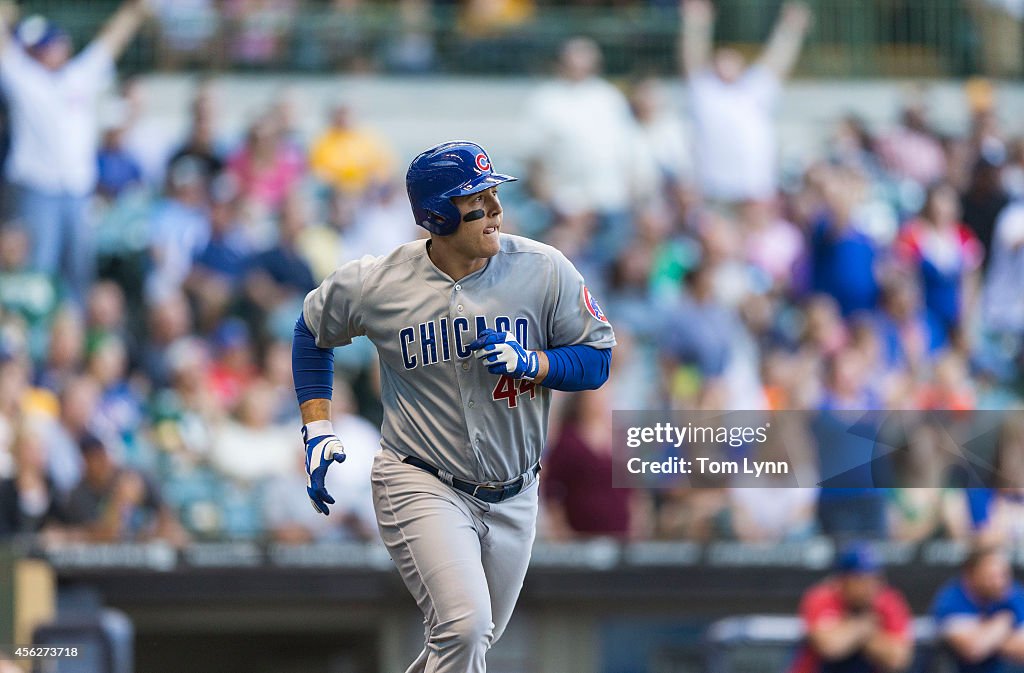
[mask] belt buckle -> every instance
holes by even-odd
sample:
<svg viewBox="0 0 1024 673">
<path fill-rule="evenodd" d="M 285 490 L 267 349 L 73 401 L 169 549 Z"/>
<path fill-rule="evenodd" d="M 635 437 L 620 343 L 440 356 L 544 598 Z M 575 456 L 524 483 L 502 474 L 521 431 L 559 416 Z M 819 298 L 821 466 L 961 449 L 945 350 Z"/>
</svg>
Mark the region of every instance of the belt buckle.
<svg viewBox="0 0 1024 673">
<path fill-rule="evenodd" d="M 482 488 L 488 490 L 493 490 L 501 488 L 498 484 L 498 482 L 489 482 L 479 483 L 475 485 L 472 495 L 473 497 L 477 497 L 478 491 Z"/>
</svg>

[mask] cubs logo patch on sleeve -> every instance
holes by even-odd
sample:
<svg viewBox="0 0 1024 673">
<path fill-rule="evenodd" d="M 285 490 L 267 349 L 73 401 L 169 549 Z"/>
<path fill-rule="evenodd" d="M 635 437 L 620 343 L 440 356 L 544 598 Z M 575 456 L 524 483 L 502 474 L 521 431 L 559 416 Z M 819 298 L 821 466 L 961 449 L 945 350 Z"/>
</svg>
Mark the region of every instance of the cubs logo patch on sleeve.
<svg viewBox="0 0 1024 673">
<path fill-rule="evenodd" d="M 597 301 L 591 293 L 588 288 L 584 286 L 583 291 L 583 298 L 584 304 L 588 312 L 595 318 L 603 322 L 608 322 L 607 318 Z"/>
</svg>

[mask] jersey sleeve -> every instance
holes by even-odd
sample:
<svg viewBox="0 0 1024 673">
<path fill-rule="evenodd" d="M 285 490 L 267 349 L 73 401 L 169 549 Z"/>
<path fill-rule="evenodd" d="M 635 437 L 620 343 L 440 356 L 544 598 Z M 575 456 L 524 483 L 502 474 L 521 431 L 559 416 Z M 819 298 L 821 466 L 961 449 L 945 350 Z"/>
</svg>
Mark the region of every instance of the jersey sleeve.
<svg viewBox="0 0 1024 673">
<path fill-rule="evenodd" d="M 582 276 L 565 256 L 558 251 L 554 251 L 552 258 L 554 265 L 556 295 L 549 321 L 549 348 L 573 345 L 587 345 L 601 349 L 612 348 L 616 343 L 612 327 L 596 299 L 586 287 Z"/>
<path fill-rule="evenodd" d="M 377 259 L 369 256 L 345 264 L 332 273 L 315 289 L 306 296 L 303 306 L 303 315 L 307 325 L 315 337 L 317 347 L 330 348 L 349 344 L 354 337 L 365 334 L 363 310 L 363 289 L 366 276 Z"/>
</svg>

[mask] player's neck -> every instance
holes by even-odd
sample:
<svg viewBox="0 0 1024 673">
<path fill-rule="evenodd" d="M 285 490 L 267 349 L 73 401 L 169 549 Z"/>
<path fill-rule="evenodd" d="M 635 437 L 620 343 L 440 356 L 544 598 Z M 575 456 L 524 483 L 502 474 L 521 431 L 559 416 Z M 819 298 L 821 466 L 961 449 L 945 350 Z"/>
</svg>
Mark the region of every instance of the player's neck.
<svg viewBox="0 0 1024 673">
<path fill-rule="evenodd" d="M 432 239 L 427 242 L 428 256 L 435 267 L 455 281 L 459 280 L 483 268 L 487 262 L 487 258 L 474 258 L 468 257 L 449 246 L 443 244 L 439 245 Z"/>
</svg>

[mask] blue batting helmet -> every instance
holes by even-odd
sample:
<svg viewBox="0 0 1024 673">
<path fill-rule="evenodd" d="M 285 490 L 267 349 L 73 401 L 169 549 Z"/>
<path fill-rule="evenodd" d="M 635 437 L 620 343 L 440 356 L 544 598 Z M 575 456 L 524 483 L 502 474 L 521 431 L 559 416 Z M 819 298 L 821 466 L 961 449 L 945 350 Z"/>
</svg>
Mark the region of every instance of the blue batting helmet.
<svg viewBox="0 0 1024 673">
<path fill-rule="evenodd" d="M 477 144 L 466 141 L 451 141 L 436 146 L 423 152 L 413 159 L 407 172 L 406 181 L 407 190 L 416 223 L 432 233 L 444 236 L 452 234 L 457 230 L 462 218 L 459 210 L 451 201 L 452 197 L 474 194 L 504 182 L 518 180 L 512 176 L 494 173 L 487 153 Z"/>
</svg>

